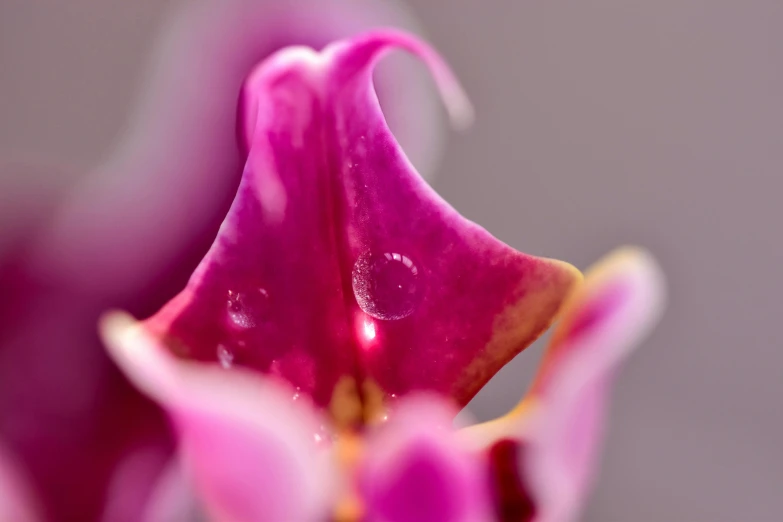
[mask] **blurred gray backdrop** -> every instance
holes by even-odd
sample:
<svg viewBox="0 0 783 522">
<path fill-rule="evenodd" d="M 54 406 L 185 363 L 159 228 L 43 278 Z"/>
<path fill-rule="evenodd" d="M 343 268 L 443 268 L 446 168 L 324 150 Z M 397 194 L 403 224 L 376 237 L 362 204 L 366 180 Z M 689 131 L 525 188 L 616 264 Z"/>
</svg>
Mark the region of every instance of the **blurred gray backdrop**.
<svg viewBox="0 0 783 522">
<path fill-rule="evenodd" d="M 568 260 L 583 269 L 614 247 L 628 242 L 649 247 L 661 261 L 670 281 L 670 305 L 661 327 L 632 359 L 617 386 L 603 468 L 585 520 L 599 522 L 775 522 L 783 519 L 783 352 L 780 340 L 783 247 L 780 236 L 783 153 L 783 3 L 779 0 L 595 0 L 580 2 L 544 1 L 409 0 L 429 37 L 459 74 L 477 107 L 477 123 L 468 133 L 452 136 L 433 186 L 461 212 L 519 250 Z M 0 157 L 79 167 L 93 166 L 110 147 L 129 113 L 168 1 L 158 0 L 112 1 L 0 0 Z M 541 350 L 540 343 L 514 361 L 476 398 L 469 409 L 481 420 L 506 412 L 523 394 Z M 25 183 L 65 184 L 70 180 L 31 177 Z"/>
</svg>

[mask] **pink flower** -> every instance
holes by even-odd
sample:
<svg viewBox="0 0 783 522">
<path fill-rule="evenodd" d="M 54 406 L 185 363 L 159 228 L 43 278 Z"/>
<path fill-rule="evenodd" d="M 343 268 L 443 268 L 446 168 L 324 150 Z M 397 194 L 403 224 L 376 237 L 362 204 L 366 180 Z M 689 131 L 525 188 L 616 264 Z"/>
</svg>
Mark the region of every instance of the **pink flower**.
<svg viewBox="0 0 783 522">
<path fill-rule="evenodd" d="M 319 53 L 304 47 L 286 48 L 263 62 L 246 81 L 240 106 L 239 138 L 247 159 L 237 195 L 210 250 L 181 293 L 142 324 L 120 314 L 107 317 L 101 328 L 112 357 L 139 389 L 166 408 L 176 428 L 183 471 L 211 519 L 239 522 L 265 520 L 506 520 L 567 521 L 577 516 L 593 473 L 609 388 L 616 366 L 658 318 L 664 297 L 658 267 L 646 253 L 631 249 L 620 251 L 589 272 L 585 282 L 571 265 L 518 253 L 459 215 L 418 176 L 387 127 L 372 85 L 372 68 L 389 49 L 402 48 L 420 57 L 430 67 L 454 122 L 463 123 L 471 117 L 465 95 L 435 52 L 417 39 L 397 31 L 381 30 L 329 45 Z M 500 420 L 455 431 L 452 418 L 498 370 L 548 328 L 560 313 L 561 317 L 538 377 L 519 407 Z"/>
<path fill-rule="evenodd" d="M 238 90 L 253 65 L 279 47 L 292 44 L 320 45 L 378 23 L 409 24 L 408 17 L 388 2 L 335 0 L 330 2 L 307 0 L 292 5 L 252 0 L 227 0 L 216 3 L 188 3 L 169 21 L 140 104 L 122 140 L 106 162 L 71 191 L 59 195 L 25 192 L 21 186 L 5 185 L 0 191 L 12 225 L 0 223 L 0 422 L 0 441 L 14 457 L 19 474 L 27 477 L 47 519 L 120 522 L 134 520 L 173 447 L 168 428 L 159 408 L 129 385 L 106 356 L 95 330 L 100 312 L 116 306 L 144 316 L 155 311 L 183 285 L 214 237 L 240 178 L 244 158 L 235 143 Z M 387 87 L 404 79 L 400 89 L 386 89 L 388 108 L 421 164 L 428 164 L 439 137 L 420 84 L 409 69 L 392 66 L 381 81 Z"/>
</svg>

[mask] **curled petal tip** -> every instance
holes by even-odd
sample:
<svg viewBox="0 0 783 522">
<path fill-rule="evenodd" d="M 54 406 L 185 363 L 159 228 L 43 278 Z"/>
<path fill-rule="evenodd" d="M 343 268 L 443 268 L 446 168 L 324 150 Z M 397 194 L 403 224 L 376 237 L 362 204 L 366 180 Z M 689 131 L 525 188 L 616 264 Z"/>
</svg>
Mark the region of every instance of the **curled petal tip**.
<svg viewBox="0 0 783 522">
<path fill-rule="evenodd" d="M 408 50 L 422 59 L 430 70 L 446 109 L 452 126 L 459 131 L 465 130 L 474 124 L 475 112 L 472 102 L 458 79 L 449 66 L 432 47 L 420 40 L 398 31 L 389 31 L 390 38 L 404 45 Z"/>
<path fill-rule="evenodd" d="M 457 130 L 464 130 L 472 125 L 475 117 L 474 108 L 465 90 L 449 66 L 433 48 L 422 40 L 408 33 L 396 29 L 386 28 L 368 32 L 365 36 L 356 38 L 363 41 L 366 46 L 380 46 L 385 49 L 398 48 L 402 49 L 421 59 L 430 71 L 447 112 L 452 126 Z"/>
</svg>

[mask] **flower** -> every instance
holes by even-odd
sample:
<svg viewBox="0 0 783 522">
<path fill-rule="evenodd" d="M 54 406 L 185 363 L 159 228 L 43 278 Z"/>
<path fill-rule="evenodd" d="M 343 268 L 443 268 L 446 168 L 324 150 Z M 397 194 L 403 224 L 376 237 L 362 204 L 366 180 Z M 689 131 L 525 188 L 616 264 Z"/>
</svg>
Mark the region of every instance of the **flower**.
<svg viewBox="0 0 783 522">
<path fill-rule="evenodd" d="M 335 38 L 378 23 L 410 24 L 406 15 L 387 2 L 335 0 L 331 2 L 302 1 L 293 5 L 245 0 L 225 0 L 218 4 L 188 3 L 172 16 L 154 63 L 151 76 L 126 134 L 108 160 L 69 192 L 42 195 L 27 193 L 7 198 L 17 210 L 11 235 L 3 223 L 0 261 L 0 439 L 41 500 L 42 510 L 51 520 L 133 520 L 173 449 L 168 430 L 159 408 L 132 388 L 107 358 L 95 330 L 99 314 L 108 307 L 121 307 L 143 316 L 156 310 L 185 282 L 217 231 L 241 172 L 243 160 L 235 142 L 237 90 L 253 64 L 280 46 L 298 43 L 319 46 Z M 389 90 L 388 111 L 399 119 L 402 113 L 417 114 L 427 104 L 416 78 L 407 68 L 392 67 L 383 81 L 406 79 L 401 92 Z M 403 117 L 400 129 L 419 152 L 418 159 L 425 165 L 437 131 L 428 113 L 413 126 Z M 16 189 L 3 186 L 3 198 Z"/>
<path fill-rule="evenodd" d="M 167 409 L 177 430 L 182 464 L 207 512 L 216 520 L 533 520 L 549 522 L 572 520 L 583 501 L 593 469 L 611 378 L 619 362 L 657 320 L 663 299 L 660 271 L 646 252 L 630 249 L 617 252 L 589 273 L 585 282 L 570 264 L 519 254 L 458 214 L 417 176 L 386 125 L 372 86 L 372 68 L 386 51 L 400 47 L 420 57 L 429 66 L 454 121 L 461 123 L 471 116 L 466 97 L 436 53 L 418 39 L 397 31 L 379 30 L 329 45 L 320 54 L 303 47 L 283 49 L 262 63 L 246 81 L 241 104 L 239 141 L 248 154 L 240 189 L 214 243 L 182 292 L 142 324 L 122 314 L 108 315 L 101 328 L 111 355 L 136 386 Z M 453 417 L 495 372 L 548 328 L 562 309 L 563 313 L 538 376 L 525 400 L 505 418 L 461 430 L 452 429 Z"/>
</svg>

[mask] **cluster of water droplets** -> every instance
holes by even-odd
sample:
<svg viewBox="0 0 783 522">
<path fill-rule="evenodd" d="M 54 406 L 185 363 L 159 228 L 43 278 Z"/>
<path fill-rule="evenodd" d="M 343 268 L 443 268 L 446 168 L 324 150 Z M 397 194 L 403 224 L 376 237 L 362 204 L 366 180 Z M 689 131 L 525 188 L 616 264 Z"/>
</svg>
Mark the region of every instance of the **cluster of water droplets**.
<svg viewBox="0 0 783 522">
<path fill-rule="evenodd" d="M 357 302 L 362 311 L 377 319 L 389 321 L 402 319 L 412 314 L 421 300 L 423 292 L 420 270 L 409 256 L 394 252 L 379 253 L 368 251 L 360 256 L 353 267 L 352 276 L 352 288 Z"/>
</svg>

